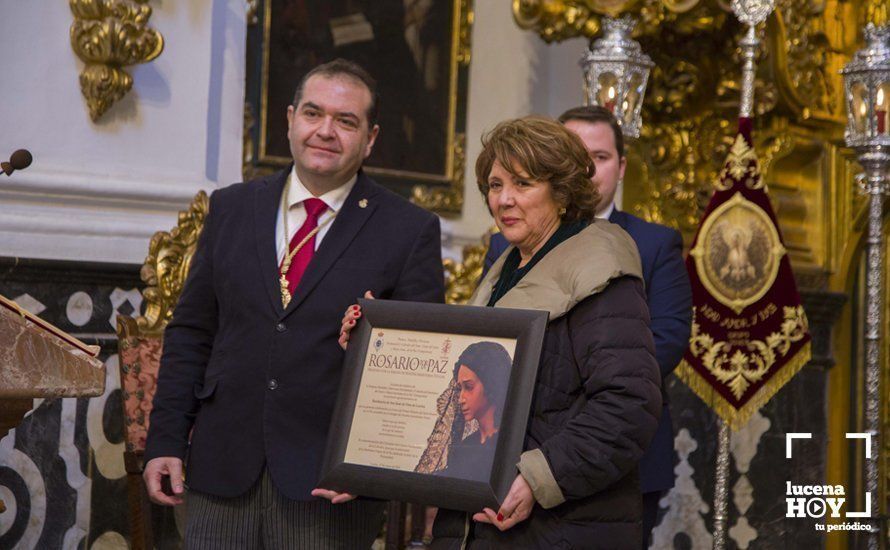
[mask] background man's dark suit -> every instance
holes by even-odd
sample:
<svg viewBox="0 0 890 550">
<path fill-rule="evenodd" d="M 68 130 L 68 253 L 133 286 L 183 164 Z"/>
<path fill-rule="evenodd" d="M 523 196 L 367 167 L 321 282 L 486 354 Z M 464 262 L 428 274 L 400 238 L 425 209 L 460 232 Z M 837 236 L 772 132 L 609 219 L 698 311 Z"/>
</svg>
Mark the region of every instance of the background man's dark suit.
<svg viewBox="0 0 890 550">
<path fill-rule="evenodd" d="M 682 255 L 682 239 L 680 234 L 671 228 L 647 222 L 630 214 L 614 209 L 608 220 L 624 229 L 636 242 L 641 258 L 657 359 L 663 380 L 678 364 L 688 344 L 691 319 L 691 288 Z M 674 456 L 672 426 L 665 389 L 663 389 L 663 411 L 655 437 L 640 462 L 641 492 L 648 493 L 666 490 L 674 486 Z M 501 234 L 492 235 L 490 247 L 485 259 L 486 271 L 509 245 Z"/>
<path fill-rule="evenodd" d="M 186 481 L 193 490 L 220 496 L 235 497 L 253 486 L 266 464 L 278 490 L 290 499 L 311 500 L 310 491 L 315 488 L 341 374 L 343 352 L 337 342 L 343 312 L 369 289 L 379 298 L 435 302 L 443 302 L 444 288 L 438 218 L 374 183 L 362 172 L 307 268 L 287 309 L 282 309 L 275 244 L 276 218 L 289 168 L 275 175 L 216 191 L 210 199 L 210 208 L 179 304 L 165 333 L 158 389 L 154 401 L 145 459 L 188 456 Z"/>
</svg>

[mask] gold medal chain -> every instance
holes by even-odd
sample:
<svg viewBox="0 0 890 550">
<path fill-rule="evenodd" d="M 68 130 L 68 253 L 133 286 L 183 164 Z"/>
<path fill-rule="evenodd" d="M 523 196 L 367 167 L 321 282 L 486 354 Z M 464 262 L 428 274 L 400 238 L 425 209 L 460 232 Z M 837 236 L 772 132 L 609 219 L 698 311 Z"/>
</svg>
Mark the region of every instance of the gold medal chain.
<svg viewBox="0 0 890 550">
<path fill-rule="evenodd" d="M 290 251 L 286 251 L 285 256 L 280 269 L 280 275 L 279 282 L 283 307 L 287 308 L 292 298 L 289 288 L 289 283 L 286 277 L 294 257 L 316 234 L 336 217 L 336 211 L 330 217 L 311 231 Z M 281 209 L 283 220 L 284 242 L 289 244 L 289 234 L 288 211 L 286 201 L 290 185 L 290 177 L 283 192 Z"/>
</svg>

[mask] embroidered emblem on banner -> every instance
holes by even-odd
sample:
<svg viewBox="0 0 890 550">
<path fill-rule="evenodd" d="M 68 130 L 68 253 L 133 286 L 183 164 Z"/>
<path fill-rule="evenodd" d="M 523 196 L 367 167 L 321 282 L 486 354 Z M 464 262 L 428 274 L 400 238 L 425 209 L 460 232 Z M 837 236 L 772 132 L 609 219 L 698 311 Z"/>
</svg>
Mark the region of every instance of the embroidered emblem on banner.
<svg viewBox="0 0 890 550">
<path fill-rule="evenodd" d="M 780 261 L 786 252 L 776 228 L 765 211 L 754 203 L 744 198 L 738 191 L 731 199 L 715 209 L 702 225 L 697 245 L 690 252 L 694 260 L 702 283 L 711 294 L 723 304 L 737 313 L 761 299 L 772 286 L 778 274 Z"/>
<path fill-rule="evenodd" d="M 759 170 L 756 154 L 750 144 L 749 121 L 742 119 L 740 131 L 728 156 L 686 261 L 693 292 L 693 320 L 689 347 L 676 371 L 678 376 L 734 430 L 738 429 L 809 361 L 811 354 L 807 319 L 800 302 L 788 257 Z"/>
</svg>

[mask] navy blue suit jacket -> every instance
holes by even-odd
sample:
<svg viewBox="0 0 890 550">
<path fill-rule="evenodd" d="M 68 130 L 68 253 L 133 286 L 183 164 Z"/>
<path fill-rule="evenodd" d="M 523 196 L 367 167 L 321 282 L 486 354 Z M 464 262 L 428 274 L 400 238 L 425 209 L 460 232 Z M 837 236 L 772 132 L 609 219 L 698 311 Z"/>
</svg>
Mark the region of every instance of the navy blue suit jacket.
<svg viewBox="0 0 890 550">
<path fill-rule="evenodd" d="M 690 284 L 682 254 L 682 239 L 679 232 L 667 227 L 647 222 L 630 214 L 614 209 L 608 220 L 618 225 L 634 239 L 640 253 L 657 359 L 663 380 L 676 367 L 687 347 L 690 334 L 692 300 Z M 674 485 L 674 457 L 672 424 L 665 391 L 663 388 L 663 411 L 655 437 L 640 462 L 641 489 L 644 493 L 668 489 Z M 494 234 L 491 239 L 490 247 L 485 259 L 485 272 L 509 246 L 502 234 Z"/>
<path fill-rule="evenodd" d="M 369 289 L 379 298 L 434 302 L 444 302 L 444 279 L 438 218 L 380 186 L 362 173 L 308 266 L 286 310 L 281 306 L 275 241 L 276 217 L 288 170 L 252 182 L 234 185 L 215 191 L 180 299 L 165 333 L 157 391 L 153 403 L 145 459 L 168 455 L 187 459 L 187 484 L 194 490 L 232 498 L 251 488 L 266 464 L 277 488 L 291 499 L 308 500 L 317 481 L 339 385 L 344 354 L 337 341 L 343 312 Z"/>
</svg>

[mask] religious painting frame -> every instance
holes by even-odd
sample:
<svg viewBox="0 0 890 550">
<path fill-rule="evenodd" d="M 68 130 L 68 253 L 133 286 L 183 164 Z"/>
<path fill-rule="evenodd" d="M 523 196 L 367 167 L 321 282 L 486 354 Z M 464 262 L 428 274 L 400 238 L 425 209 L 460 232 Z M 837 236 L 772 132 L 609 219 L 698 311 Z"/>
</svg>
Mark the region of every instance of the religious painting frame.
<svg viewBox="0 0 890 550">
<path fill-rule="evenodd" d="M 463 204 L 466 136 L 466 114 L 473 0 L 444 0 L 440 2 L 415 2 L 406 6 L 403 0 L 353 0 L 349 2 L 322 0 L 260 0 L 249 22 L 247 38 L 243 168 L 245 180 L 277 171 L 293 162 L 287 140 L 286 112 L 299 81 L 312 67 L 339 57 L 358 62 L 376 79 L 380 98 L 378 120 L 381 130 L 370 156 L 363 169 L 378 182 L 427 209 L 445 215 L 459 215 Z"/>
<path fill-rule="evenodd" d="M 514 482 L 524 441 L 548 315 L 545 311 L 361 299 L 362 318 L 351 334 L 344 363 L 343 375 L 329 434 L 319 487 L 370 497 L 418 503 L 478 513 L 485 507 L 497 509 Z"/>
</svg>

